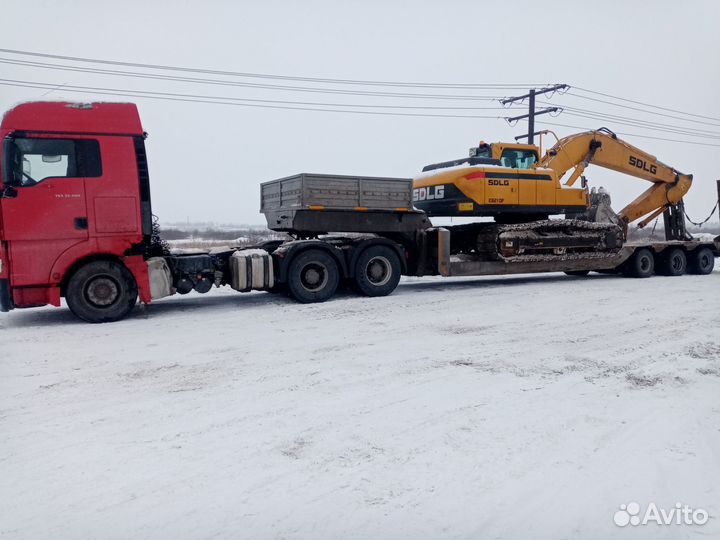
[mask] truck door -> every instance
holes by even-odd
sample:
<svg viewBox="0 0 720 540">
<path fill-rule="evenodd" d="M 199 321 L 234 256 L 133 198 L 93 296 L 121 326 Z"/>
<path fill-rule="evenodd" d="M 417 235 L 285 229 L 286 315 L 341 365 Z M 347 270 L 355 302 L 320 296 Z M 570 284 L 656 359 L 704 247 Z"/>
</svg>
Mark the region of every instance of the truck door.
<svg viewBox="0 0 720 540">
<path fill-rule="evenodd" d="M 1 199 L 5 237 L 8 242 L 12 269 L 11 282 L 14 286 L 45 284 L 51 279 L 50 272 L 53 264 L 62 253 L 74 245 L 88 240 L 88 224 L 84 178 L 90 176 L 100 176 L 101 168 L 99 144 L 95 140 L 81 139 L 37 137 L 14 137 L 3 144 L 4 162 L 8 168 L 5 177 L 15 189 L 16 197 Z"/>
</svg>

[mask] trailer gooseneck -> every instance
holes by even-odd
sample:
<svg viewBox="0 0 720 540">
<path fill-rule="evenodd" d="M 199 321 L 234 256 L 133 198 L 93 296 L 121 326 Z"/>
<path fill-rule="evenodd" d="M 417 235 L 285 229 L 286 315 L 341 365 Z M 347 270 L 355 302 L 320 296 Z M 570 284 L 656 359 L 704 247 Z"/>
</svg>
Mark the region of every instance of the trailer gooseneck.
<svg viewBox="0 0 720 540">
<path fill-rule="evenodd" d="M 466 227 L 433 227 L 426 213 L 413 208 L 413 180 L 304 174 L 261 184 L 261 208 L 272 230 L 290 232 L 294 240 L 268 242 L 250 249 L 230 248 L 185 256 L 168 253 L 153 238 L 149 177 L 143 130 L 136 108 L 133 104 L 30 102 L 7 111 L 0 125 L 2 144 L 0 202 L 0 311 L 51 304 L 59 307 L 62 296 L 75 315 L 88 322 L 106 322 L 121 319 L 132 310 L 138 299 L 144 303 L 176 293 L 207 292 L 214 286 L 228 285 L 239 291 L 286 291 L 300 302 L 319 302 L 332 296 L 341 282 L 351 282 L 362 295 L 380 296 L 392 293 L 402 275 L 464 276 L 560 271 L 578 275 L 592 270 L 644 277 L 654 274 L 710 273 L 720 250 L 720 237 L 713 242 L 685 239 L 640 243 L 625 243 L 611 227 L 596 227 L 585 219 L 544 222 L 516 234 L 512 223 L 496 225 L 494 240 Z M 562 227 L 573 227 L 572 249 L 551 243 L 564 235 Z M 426 188 L 425 199 L 442 194 L 434 184 L 431 194 Z M 553 257 L 542 255 L 550 249 Z"/>
</svg>

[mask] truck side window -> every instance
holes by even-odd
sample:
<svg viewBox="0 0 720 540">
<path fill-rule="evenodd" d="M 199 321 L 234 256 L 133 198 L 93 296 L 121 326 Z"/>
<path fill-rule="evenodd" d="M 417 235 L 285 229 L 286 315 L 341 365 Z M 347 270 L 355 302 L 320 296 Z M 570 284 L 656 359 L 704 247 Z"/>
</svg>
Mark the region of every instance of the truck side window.
<svg viewBox="0 0 720 540">
<path fill-rule="evenodd" d="M 79 177 L 98 177 L 102 175 L 102 168 L 99 144 L 97 140 L 81 139 L 19 138 L 15 138 L 12 159 L 12 176 L 19 186 L 32 186 L 48 178 Z"/>
</svg>

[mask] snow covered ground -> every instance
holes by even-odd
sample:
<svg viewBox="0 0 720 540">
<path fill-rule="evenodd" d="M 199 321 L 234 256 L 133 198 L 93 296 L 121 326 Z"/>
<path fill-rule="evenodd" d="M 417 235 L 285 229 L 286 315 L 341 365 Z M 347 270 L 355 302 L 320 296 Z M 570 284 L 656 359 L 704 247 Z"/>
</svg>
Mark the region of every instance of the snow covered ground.
<svg viewBox="0 0 720 540">
<path fill-rule="evenodd" d="M 720 271 L 710 276 L 637 280 L 598 275 L 582 278 L 554 275 L 464 279 L 406 279 L 391 297 L 370 299 L 345 295 L 325 304 L 301 305 L 266 293 L 239 294 L 229 290 L 166 299 L 134 313 L 130 319 L 110 325 L 87 325 L 76 321 L 66 309 L 17 310 L 0 318 L 0 538 L 378 538 L 559 537 L 670 538 L 720 535 Z M 617 527 L 611 518 L 621 505 L 634 501 L 671 508 L 677 501 L 710 512 L 707 525 Z"/>
</svg>

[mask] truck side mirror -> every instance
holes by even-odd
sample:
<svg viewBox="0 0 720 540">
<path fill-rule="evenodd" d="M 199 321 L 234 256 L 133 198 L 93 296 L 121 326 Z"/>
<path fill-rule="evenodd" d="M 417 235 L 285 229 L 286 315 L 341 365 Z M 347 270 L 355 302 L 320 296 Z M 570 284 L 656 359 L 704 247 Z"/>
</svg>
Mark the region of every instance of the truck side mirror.
<svg viewBox="0 0 720 540">
<path fill-rule="evenodd" d="M 17 190 L 14 187 L 10 186 L 5 186 L 0 193 L 0 198 L 16 198 L 18 194 Z"/>
<path fill-rule="evenodd" d="M 586 178 L 583 174 L 583 176 L 581 176 L 581 187 L 583 188 L 587 188 L 588 183 Z"/>
<path fill-rule="evenodd" d="M 17 148 L 12 137 L 7 137 L 3 140 L 2 147 L 2 183 L 6 186 L 10 186 L 19 185 L 22 178 L 18 179 L 16 174 L 14 174 L 14 158 L 17 152 Z M 5 197 L 4 190 L 3 192 L 3 197 Z"/>
</svg>

